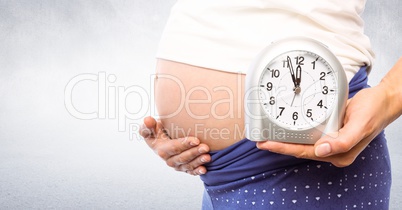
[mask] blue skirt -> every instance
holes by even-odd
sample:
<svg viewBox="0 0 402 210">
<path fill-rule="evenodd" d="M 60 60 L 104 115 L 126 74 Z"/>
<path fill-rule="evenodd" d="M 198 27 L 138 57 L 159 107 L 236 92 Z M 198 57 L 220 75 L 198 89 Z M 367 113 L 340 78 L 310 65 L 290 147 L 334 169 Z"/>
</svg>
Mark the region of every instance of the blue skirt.
<svg viewBox="0 0 402 210">
<path fill-rule="evenodd" d="M 382 131 L 356 159 L 352 165 L 342 168 L 336 167 L 329 163 L 296 158 L 278 154 L 256 148 L 256 143 L 245 139 L 225 149 L 211 153 L 212 161 L 206 165 L 208 172 L 200 177 L 205 186 L 202 209 L 282 209 L 286 210 L 293 209 L 388 209 L 390 200 L 391 172 L 390 160 L 385 137 Z M 352 79 L 349 85 L 349 97 L 353 97 L 359 90 L 368 87 L 366 68 L 363 67 Z"/>
</svg>

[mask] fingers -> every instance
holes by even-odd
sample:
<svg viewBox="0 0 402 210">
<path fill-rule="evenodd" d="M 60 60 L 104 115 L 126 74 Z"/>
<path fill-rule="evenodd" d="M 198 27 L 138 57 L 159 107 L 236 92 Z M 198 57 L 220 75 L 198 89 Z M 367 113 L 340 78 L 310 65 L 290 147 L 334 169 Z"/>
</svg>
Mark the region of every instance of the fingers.
<svg viewBox="0 0 402 210">
<path fill-rule="evenodd" d="M 344 153 L 349 151 L 363 138 L 358 138 L 356 133 L 354 132 L 356 131 L 347 132 L 348 128 L 343 130 L 339 130 L 337 138 L 333 138 L 329 136 L 324 136 L 315 144 L 315 148 L 314 152 L 317 157 L 327 157 L 332 155 Z"/>
<path fill-rule="evenodd" d="M 352 153 L 340 154 L 327 157 L 316 157 L 314 149 L 314 145 L 293 144 L 289 143 L 278 142 L 270 141 L 265 142 L 261 142 L 257 143 L 257 147 L 261 149 L 269 150 L 269 151 L 285 155 L 293 156 L 299 158 L 314 160 L 319 161 L 329 162 L 338 167 L 344 167 L 351 164 L 355 158 Z"/>
<path fill-rule="evenodd" d="M 165 160 L 167 165 L 175 169 L 175 170 L 185 172 L 192 175 L 198 175 L 205 174 L 207 171 L 203 164 L 210 162 L 211 158 L 209 154 L 209 147 L 205 144 L 198 144 L 200 143 L 198 139 L 194 137 L 187 137 L 187 138 L 171 140 L 163 144 L 163 149 L 162 147 L 158 149 L 158 155 Z M 171 144 L 168 147 L 167 143 Z"/>
<path fill-rule="evenodd" d="M 208 155 L 202 155 L 209 152 L 209 148 L 206 144 L 201 144 L 196 147 L 190 148 L 176 155 L 172 156 L 168 159 L 167 158 L 166 162 L 169 166 L 177 168 L 181 167 L 180 171 L 192 170 L 200 165 L 205 164 L 205 163 L 210 161 L 210 156 Z"/>
<path fill-rule="evenodd" d="M 198 175 L 205 174 L 207 170 L 203 165 L 211 160 L 210 154 L 206 154 L 210 151 L 208 145 L 204 144 L 200 144 L 199 138 L 193 137 L 188 137 L 175 139 L 171 139 L 164 129 L 161 122 L 156 120 L 151 117 L 146 117 L 143 124 L 140 129 L 140 133 L 144 138 L 146 142 L 156 154 L 162 158 L 168 165 L 178 171 L 182 171 L 194 175 Z"/>
<path fill-rule="evenodd" d="M 184 164 L 178 165 L 175 168 L 174 166 L 175 170 L 185 172 L 194 175 L 201 175 L 206 173 L 207 171 L 204 165 L 205 164 L 211 161 L 211 158 L 209 154 L 202 154 L 195 159 L 189 162 Z"/>
<path fill-rule="evenodd" d="M 270 141 L 266 141 L 264 142 L 257 142 L 257 148 L 277 153 L 282 154 L 293 156 L 299 158 L 304 158 L 309 159 L 316 158 L 314 154 L 314 149 L 312 145 L 298 144 Z"/>
<path fill-rule="evenodd" d="M 208 162 L 205 158 L 201 157 L 201 155 L 206 153 L 210 150 L 208 146 L 204 144 L 201 144 L 196 147 L 190 148 L 176 155 L 172 156 L 168 159 L 166 161 L 168 165 L 172 167 L 176 167 L 179 165 L 187 164 L 194 160 L 200 160 L 196 163 L 203 163 Z M 194 164 L 192 168 L 184 168 L 187 170 L 191 170 L 195 169 Z"/>
<path fill-rule="evenodd" d="M 349 120 L 348 120 L 344 127 L 339 130 L 339 132 L 332 133 L 324 136 L 316 142 L 315 147 L 315 155 L 318 157 L 326 157 L 337 154 L 345 153 L 351 150 L 355 146 L 363 139 L 366 137 L 366 133 L 358 118 L 354 118 Z"/>
<path fill-rule="evenodd" d="M 197 176 L 198 175 L 202 175 L 206 173 L 207 171 L 205 167 L 204 166 L 200 166 L 195 169 L 193 170 L 184 171 L 187 173 L 191 175 Z"/>
<path fill-rule="evenodd" d="M 379 110 L 383 110 L 387 107 L 384 103 L 385 99 L 381 98 L 384 94 L 377 88 L 368 88 L 358 92 L 353 98 L 348 101 L 349 102 L 346 108 L 346 112 L 344 121 L 344 125 L 339 131 L 334 139 L 325 136 L 319 140 L 316 144 L 315 152 L 318 157 L 326 157 L 338 154 L 346 153 L 350 151 L 361 142 L 363 146 L 367 146 L 374 137 L 380 133 L 385 126 L 384 121 L 384 115 L 378 114 Z"/>
<path fill-rule="evenodd" d="M 258 148 L 265 149 L 274 152 L 287 155 L 291 155 L 299 158 L 303 158 L 321 161 L 329 162 L 338 167 L 344 167 L 352 164 L 358 155 L 363 151 L 376 135 L 378 135 L 385 126 L 384 120 L 382 116 L 377 114 L 379 110 L 383 109 L 383 100 L 379 100 L 380 97 L 374 88 L 370 88 L 361 91 L 354 96 L 347 104 L 343 127 L 337 132 L 326 134 L 315 143 L 315 145 L 301 145 L 267 141 L 269 142 L 262 142 L 257 144 Z"/>
<path fill-rule="evenodd" d="M 299 158 L 328 162 L 332 163 L 335 167 L 345 167 L 351 165 L 359 154 L 365 149 L 370 142 L 372 138 L 371 136 L 361 139 L 357 134 L 351 134 L 351 136 L 356 135 L 354 140 L 348 139 L 353 137 L 346 136 L 341 133 L 335 138 L 329 136 L 325 136 L 322 138 L 314 145 L 295 144 L 279 142 L 270 141 L 262 142 L 258 142 L 257 145 L 258 148 L 281 154 L 293 156 Z M 316 154 L 324 151 L 316 151 L 319 150 L 327 150 L 324 152 L 329 152 L 329 156 L 328 154 L 323 157 Z M 343 141 L 340 139 L 345 139 Z"/>
</svg>

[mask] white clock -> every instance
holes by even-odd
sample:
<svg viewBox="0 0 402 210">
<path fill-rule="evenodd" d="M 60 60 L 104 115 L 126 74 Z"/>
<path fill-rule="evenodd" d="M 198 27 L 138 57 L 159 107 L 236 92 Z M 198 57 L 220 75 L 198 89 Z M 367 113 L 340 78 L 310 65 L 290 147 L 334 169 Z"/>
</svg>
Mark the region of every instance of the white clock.
<svg viewBox="0 0 402 210">
<path fill-rule="evenodd" d="M 294 37 L 277 41 L 268 46 L 260 53 L 247 73 L 246 80 L 245 113 L 246 138 L 255 141 L 262 141 L 269 140 L 294 143 L 313 144 L 324 134 L 339 130 L 342 123 L 348 95 L 348 85 L 344 70 L 341 64 L 334 54 L 323 44 L 315 40 L 304 37 Z"/>
</svg>

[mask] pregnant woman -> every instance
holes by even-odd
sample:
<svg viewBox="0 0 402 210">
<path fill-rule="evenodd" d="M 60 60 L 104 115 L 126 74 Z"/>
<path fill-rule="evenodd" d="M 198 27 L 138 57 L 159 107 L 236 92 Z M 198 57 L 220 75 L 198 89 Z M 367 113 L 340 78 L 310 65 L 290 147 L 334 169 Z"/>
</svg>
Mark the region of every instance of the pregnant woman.
<svg viewBox="0 0 402 210">
<path fill-rule="evenodd" d="M 160 43 L 155 80 L 155 100 L 160 119 L 158 123 L 152 118 L 146 118 L 142 133 L 150 147 L 172 167 L 193 174 L 200 174 L 205 186 L 203 209 L 348 209 L 356 208 L 388 209 L 391 180 L 391 172 L 387 144 L 382 130 L 401 114 L 402 87 L 396 78 L 402 77 L 402 61 L 398 62 L 377 87 L 368 88 L 367 75 L 371 68 L 373 57 L 369 39 L 363 34 L 363 22 L 360 16 L 364 9 L 365 1 L 310 0 L 306 1 L 270 0 L 248 0 L 186 1 L 178 0 L 172 9 Z M 290 36 L 306 36 L 317 40 L 328 46 L 342 63 L 349 82 L 349 100 L 343 126 L 335 139 L 324 136 L 314 145 L 300 145 L 265 141 L 257 144 L 244 138 L 244 112 L 243 105 L 245 89 L 244 82 L 249 66 L 260 51 L 271 42 Z"/>
</svg>

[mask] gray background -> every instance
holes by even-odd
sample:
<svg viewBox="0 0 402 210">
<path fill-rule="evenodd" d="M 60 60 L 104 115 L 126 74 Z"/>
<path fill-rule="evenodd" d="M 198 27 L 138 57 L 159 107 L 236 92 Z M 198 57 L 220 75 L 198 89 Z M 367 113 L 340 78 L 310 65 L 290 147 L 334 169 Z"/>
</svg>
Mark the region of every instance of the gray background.
<svg viewBox="0 0 402 210">
<path fill-rule="evenodd" d="M 202 184 L 199 178 L 176 172 L 165 165 L 145 144 L 130 133 L 129 125 L 133 125 L 133 132 L 145 114 L 153 113 L 140 103 L 146 104 L 152 87 L 150 74 L 154 73 L 155 63 L 154 57 L 159 38 L 173 1 L 140 0 L 88 0 L 84 1 L 72 0 L 16 0 L 12 1 L 0 0 L 0 209 L 32 209 L 102 209 L 119 208 L 142 209 L 199 209 L 202 192 Z M 376 63 L 371 75 L 370 84 L 375 85 L 402 54 L 402 36 L 401 7 L 399 0 L 368 1 L 364 15 L 367 33 L 371 38 L 377 56 Z M 74 86 L 71 99 L 76 109 L 89 113 L 105 107 L 98 104 L 98 82 L 102 81 L 100 74 L 110 76 L 103 86 L 109 91 L 106 101 L 110 104 L 123 98 L 117 106 L 120 113 L 131 112 L 131 119 L 118 120 L 110 110 L 103 117 L 101 113 L 97 119 L 83 120 L 80 116 L 72 115 L 66 110 L 65 99 L 66 87 L 70 80 L 78 76 L 95 76 L 99 81 L 82 81 Z M 402 119 L 398 119 L 387 130 L 393 169 L 393 178 L 391 210 L 401 206 L 402 182 L 399 178 L 402 174 L 402 128 Z M 113 95 L 120 88 L 128 95 Z"/>
</svg>

